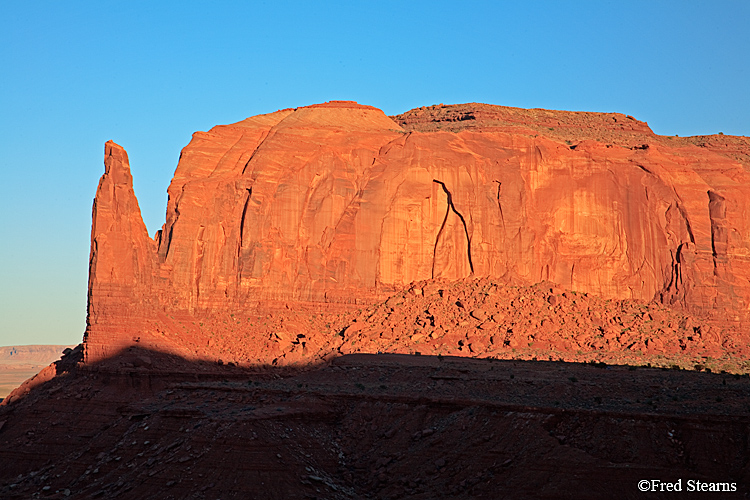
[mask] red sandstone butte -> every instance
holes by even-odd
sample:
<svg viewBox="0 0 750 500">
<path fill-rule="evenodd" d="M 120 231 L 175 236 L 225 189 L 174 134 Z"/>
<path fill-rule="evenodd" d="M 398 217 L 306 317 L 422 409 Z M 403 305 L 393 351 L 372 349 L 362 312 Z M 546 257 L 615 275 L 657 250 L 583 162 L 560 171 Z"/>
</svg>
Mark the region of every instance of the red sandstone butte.
<svg viewBox="0 0 750 500">
<path fill-rule="evenodd" d="M 607 299 L 651 300 L 725 324 L 745 324 L 750 318 L 750 139 L 742 137 L 716 136 L 683 139 L 658 136 L 645 123 L 621 114 L 529 110 L 477 104 L 420 108 L 392 118 L 375 108 L 350 102 L 333 102 L 261 115 L 196 133 L 183 151 L 169 190 L 166 224 L 151 240 L 142 221 L 125 151 L 111 141 L 105 147 L 105 169 L 94 201 L 86 346 L 87 360 L 98 360 L 134 342 L 185 351 L 185 338 L 203 344 L 199 324 L 222 313 L 244 311 L 261 301 L 336 306 L 372 303 L 419 280 L 486 278 L 524 285 L 546 281 Z"/>
</svg>

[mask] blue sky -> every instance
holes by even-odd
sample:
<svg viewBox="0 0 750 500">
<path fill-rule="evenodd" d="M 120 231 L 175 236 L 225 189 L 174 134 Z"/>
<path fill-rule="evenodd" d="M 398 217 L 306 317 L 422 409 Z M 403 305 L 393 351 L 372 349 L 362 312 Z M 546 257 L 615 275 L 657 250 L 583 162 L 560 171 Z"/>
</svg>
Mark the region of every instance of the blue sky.
<svg viewBox="0 0 750 500">
<path fill-rule="evenodd" d="M 127 149 L 145 222 L 152 235 L 164 222 L 167 188 L 180 154 L 194 132 L 262 113 L 336 99 L 355 100 L 395 114 L 426 104 L 476 102 L 522 107 L 627 113 L 645 121 L 659 134 L 681 136 L 716 133 L 750 136 L 750 1 L 649 1 L 377 2 L 6 2 L 0 17 L 0 287 L 0 345 L 79 343 L 84 329 L 92 199 L 103 168 L 103 143 L 111 138 Z"/>
</svg>

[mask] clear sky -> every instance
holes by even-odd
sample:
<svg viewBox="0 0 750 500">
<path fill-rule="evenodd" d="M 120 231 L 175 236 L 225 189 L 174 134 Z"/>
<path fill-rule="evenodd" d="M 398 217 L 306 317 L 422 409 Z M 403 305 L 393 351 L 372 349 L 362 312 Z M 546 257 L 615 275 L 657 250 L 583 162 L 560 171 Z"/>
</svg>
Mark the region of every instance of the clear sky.
<svg viewBox="0 0 750 500">
<path fill-rule="evenodd" d="M 79 343 L 84 329 L 92 199 L 103 168 L 103 144 L 110 138 L 127 149 L 144 219 L 152 236 L 165 220 L 166 191 L 181 151 L 195 131 L 280 109 L 333 100 L 354 100 L 396 114 L 421 105 L 478 102 L 521 107 L 626 113 L 648 122 L 657 134 L 682 136 L 715 133 L 750 136 L 750 1 L 731 1 L 473 1 L 214 2 L 124 1 L 4 2 L 0 16 L 0 240 L 0 345 Z"/>
</svg>

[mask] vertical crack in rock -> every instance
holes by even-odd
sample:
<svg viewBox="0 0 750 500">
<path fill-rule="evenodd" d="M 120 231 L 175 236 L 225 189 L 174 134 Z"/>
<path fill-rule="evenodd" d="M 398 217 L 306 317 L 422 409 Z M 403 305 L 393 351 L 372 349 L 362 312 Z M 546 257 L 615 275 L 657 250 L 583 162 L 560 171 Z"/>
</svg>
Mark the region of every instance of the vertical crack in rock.
<svg viewBox="0 0 750 500">
<path fill-rule="evenodd" d="M 679 203 L 677 203 L 676 206 L 685 223 L 686 227 L 691 243 L 695 245 L 695 240 L 691 224 L 686 211 L 683 206 Z"/>
<path fill-rule="evenodd" d="M 166 261 L 166 259 L 169 254 L 170 249 L 173 238 L 173 235 L 174 225 L 171 225 L 169 228 L 165 244 L 164 259 L 163 257 L 162 261 Z"/>
<path fill-rule="evenodd" d="M 267 132 L 256 148 L 251 154 L 249 158 L 245 164 L 242 170 L 241 175 L 244 175 L 249 165 L 257 153 L 260 148 L 260 146 L 264 143 L 267 138 L 269 134 L 269 132 Z"/>
<path fill-rule="evenodd" d="M 246 216 L 250 199 L 252 195 L 252 187 L 246 189 L 247 193 L 245 202 L 243 208 L 240 224 L 240 231 L 239 246 L 240 250 L 243 245 L 244 228 L 245 224 Z"/>
<path fill-rule="evenodd" d="M 683 256 L 682 254 L 686 244 L 682 242 L 677 248 L 675 256 L 674 272 L 675 276 L 675 289 L 679 289 L 683 282 L 683 278 L 681 266 L 683 261 Z"/>
<path fill-rule="evenodd" d="M 203 262 L 205 242 L 204 238 L 205 226 L 201 225 L 199 227 L 195 245 L 195 249 L 193 271 L 194 282 L 193 282 L 195 298 L 195 307 L 198 307 L 200 296 L 200 282 L 202 277 L 203 267 Z"/>
<path fill-rule="evenodd" d="M 467 240 L 467 256 L 470 268 L 471 274 L 474 274 L 474 269 L 471 254 L 471 239 L 469 235 L 467 225 L 463 216 L 460 212 L 458 212 L 453 203 L 452 195 L 443 182 L 433 179 L 433 181 L 441 186 L 447 197 L 448 209 L 446 211 L 446 215 L 436 238 L 433 256 L 433 269 L 432 273 L 434 278 L 434 268 L 435 256 L 440 235 L 446 223 L 449 212 L 451 210 L 458 216 L 463 226 L 465 235 Z"/>
<path fill-rule="evenodd" d="M 241 280 L 241 274 L 242 268 L 241 264 L 242 260 L 242 256 L 241 254 L 244 242 L 244 228 L 249 204 L 252 194 L 252 187 L 246 189 L 247 193 L 242 212 L 240 223 L 239 234 L 239 238 L 237 252 L 237 283 L 239 287 Z"/>
<path fill-rule="evenodd" d="M 496 198 L 503 227 L 504 230 L 505 228 L 505 224 L 503 212 L 500 199 L 501 195 L 501 189 L 502 183 L 499 181 L 494 180 L 496 181 L 493 182 L 497 183 L 497 193 Z"/>
<path fill-rule="evenodd" d="M 573 282 L 574 284 L 574 275 L 575 263 L 573 263 L 571 267 L 570 276 L 570 286 L 572 290 L 574 287 Z"/>
<path fill-rule="evenodd" d="M 726 227 L 726 207 L 725 198 L 717 193 L 708 190 L 709 204 L 709 212 L 711 231 L 711 240 L 712 252 L 714 263 L 714 268 L 716 268 L 718 263 L 724 263 L 726 259 L 728 238 Z"/>
<path fill-rule="evenodd" d="M 448 216 L 450 212 L 450 198 L 448 198 L 448 202 L 446 204 L 446 212 L 439 230 L 436 236 L 433 251 L 433 258 L 432 263 L 431 278 L 435 278 L 435 266 L 437 255 L 437 249 L 439 241 L 447 221 Z M 447 194 L 447 191 L 443 185 L 443 189 Z M 432 181 L 437 183 L 438 181 Z"/>
<path fill-rule="evenodd" d="M 158 254 L 159 262 L 162 263 L 166 262 L 172 247 L 174 227 L 180 216 L 179 204 L 176 201 L 174 208 L 174 213 L 173 217 L 167 219 L 167 222 L 162 227 L 162 235 L 159 241 L 159 245 L 157 250 Z M 166 238 L 163 233 L 166 229 L 167 231 Z M 184 190 L 184 185 L 182 189 Z"/>
<path fill-rule="evenodd" d="M 676 262 L 675 253 L 676 252 L 670 249 L 670 257 L 671 261 L 670 268 L 672 272 L 668 274 L 669 282 L 664 288 L 665 291 L 668 291 L 674 288 L 675 292 L 678 288 L 676 281 L 676 276 L 678 273 L 678 265 Z M 664 300 L 662 297 L 662 301 Z"/>
</svg>

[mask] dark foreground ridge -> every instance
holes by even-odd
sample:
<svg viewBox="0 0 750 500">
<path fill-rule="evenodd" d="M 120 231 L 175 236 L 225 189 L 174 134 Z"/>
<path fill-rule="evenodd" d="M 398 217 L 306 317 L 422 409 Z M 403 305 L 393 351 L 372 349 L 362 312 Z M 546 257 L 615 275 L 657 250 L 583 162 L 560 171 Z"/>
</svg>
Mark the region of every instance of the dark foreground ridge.
<svg viewBox="0 0 750 500">
<path fill-rule="evenodd" d="M 268 367 L 245 368 L 191 361 L 134 347 L 99 365 L 82 365 L 80 348 L 56 364 L 57 376 L 0 408 L 0 498 L 186 498 L 347 499 L 370 498 L 644 498 L 636 485 L 643 478 L 737 483 L 740 499 L 750 484 L 748 468 L 748 395 L 750 380 L 743 376 L 596 364 L 515 361 L 387 354 L 356 354 L 335 358 L 329 363 L 303 369 Z M 665 492 L 648 498 L 674 498 Z"/>
<path fill-rule="evenodd" d="M 152 239 L 143 223 L 125 149 L 110 140 L 105 146 L 105 169 L 93 203 L 87 318 L 83 344 L 12 392 L 0 407 L 0 498 L 247 499 L 644 498 L 642 480 L 679 484 L 711 483 L 716 498 L 743 497 L 749 489 L 750 253 L 750 138 L 715 136 L 682 139 L 657 136 L 642 121 L 615 113 L 575 113 L 471 104 L 422 108 L 389 119 L 381 110 L 351 102 L 332 102 L 263 115 L 197 133 L 183 150 L 170 188 L 165 224 Z M 675 498 L 674 486 L 646 495 L 650 498 Z"/>
</svg>

